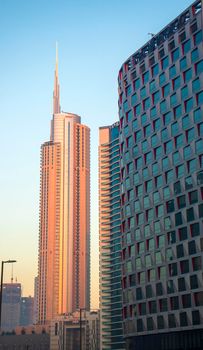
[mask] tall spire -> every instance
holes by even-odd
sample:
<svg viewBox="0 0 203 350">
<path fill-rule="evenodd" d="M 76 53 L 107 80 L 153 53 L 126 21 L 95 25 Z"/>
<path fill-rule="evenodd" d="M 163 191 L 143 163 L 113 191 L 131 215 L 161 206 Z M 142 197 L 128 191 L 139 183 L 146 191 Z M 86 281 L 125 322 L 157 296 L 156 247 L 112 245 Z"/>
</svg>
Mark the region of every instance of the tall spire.
<svg viewBox="0 0 203 350">
<path fill-rule="evenodd" d="M 58 76 L 58 46 L 56 41 L 56 64 L 55 69 L 54 84 L 53 101 L 53 114 L 60 113 L 60 92 Z"/>
</svg>

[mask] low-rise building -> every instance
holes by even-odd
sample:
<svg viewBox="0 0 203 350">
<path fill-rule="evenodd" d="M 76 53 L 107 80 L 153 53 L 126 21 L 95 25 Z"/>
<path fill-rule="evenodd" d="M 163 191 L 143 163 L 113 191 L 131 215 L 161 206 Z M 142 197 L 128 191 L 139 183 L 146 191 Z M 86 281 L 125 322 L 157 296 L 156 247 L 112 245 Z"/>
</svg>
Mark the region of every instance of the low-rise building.
<svg viewBox="0 0 203 350">
<path fill-rule="evenodd" d="M 66 350 L 64 349 L 73 350 L 99 350 L 99 311 L 89 311 L 81 310 L 75 312 L 71 314 L 62 315 L 53 320 L 51 324 L 50 339 L 50 350 Z"/>
</svg>

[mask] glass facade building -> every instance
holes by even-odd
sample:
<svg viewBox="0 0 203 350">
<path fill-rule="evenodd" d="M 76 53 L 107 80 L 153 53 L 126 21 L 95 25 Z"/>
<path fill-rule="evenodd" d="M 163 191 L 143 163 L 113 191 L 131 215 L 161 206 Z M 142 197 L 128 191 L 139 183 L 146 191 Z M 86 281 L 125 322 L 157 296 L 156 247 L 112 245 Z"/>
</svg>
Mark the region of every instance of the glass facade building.
<svg viewBox="0 0 203 350">
<path fill-rule="evenodd" d="M 102 127 L 98 130 L 100 139 L 99 144 L 99 220 L 100 258 L 100 349 L 103 350 L 123 349 L 122 312 L 121 268 L 121 236 L 120 205 L 120 172 L 119 137 L 119 124 L 118 122 L 110 126 Z"/>
<path fill-rule="evenodd" d="M 159 350 L 180 349 L 203 349 L 203 280 L 202 276 L 203 248 L 203 70 L 202 1 L 196 1 L 126 61 L 119 70 L 119 102 L 121 169 L 121 220 L 122 242 L 122 276 L 124 335 L 128 349 Z"/>
</svg>

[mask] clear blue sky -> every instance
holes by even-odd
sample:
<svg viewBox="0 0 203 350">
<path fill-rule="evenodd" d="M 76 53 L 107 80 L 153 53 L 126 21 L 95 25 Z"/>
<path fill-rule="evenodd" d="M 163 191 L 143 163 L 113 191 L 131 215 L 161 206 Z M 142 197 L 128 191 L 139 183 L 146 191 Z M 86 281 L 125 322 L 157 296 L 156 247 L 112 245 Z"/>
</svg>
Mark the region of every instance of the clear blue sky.
<svg viewBox="0 0 203 350">
<path fill-rule="evenodd" d="M 97 207 L 97 167 L 98 127 L 110 124 L 117 120 L 117 76 L 119 68 L 126 59 L 149 39 L 148 32 L 157 33 L 192 2 L 188 0 L 153 1 L 123 0 L 18 0 L 0 0 L 0 115 L 1 119 L 0 158 L 1 163 L 0 182 L 0 191 L 1 195 L 0 208 L 1 217 L 0 224 L 0 259 L 16 258 L 18 262 L 14 268 L 14 275 L 23 285 L 23 295 L 33 294 L 33 279 L 37 271 L 38 223 L 40 144 L 48 140 L 49 136 L 52 107 L 53 78 L 55 59 L 55 42 L 58 41 L 59 49 L 59 73 L 62 110 L 80 114 L 83 122 L 91 127 L 92 173 L 92 263 L 95 269 L 93 273 L 95 282 L 92 286 L 93 306 L 97 306 L 98 276 L 98 230 Z M 4 280 L 9 281 L 12 269 L 7 265 Z"/>
</svg>

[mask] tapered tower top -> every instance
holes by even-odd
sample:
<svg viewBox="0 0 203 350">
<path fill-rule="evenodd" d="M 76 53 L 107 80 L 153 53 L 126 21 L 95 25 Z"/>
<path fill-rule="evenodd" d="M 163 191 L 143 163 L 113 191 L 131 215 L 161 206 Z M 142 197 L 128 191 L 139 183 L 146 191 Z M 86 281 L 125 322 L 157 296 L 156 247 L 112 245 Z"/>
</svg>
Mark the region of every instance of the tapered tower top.
<svg viewBox="0 0 203 350">
<path fill-rule="evenodd" d="M 56 64 L 55 69 L 54 84 L 53 101 L 53 114 L 61 113 L 60 112 L 60 90 L 59 86 L 58 71 L 58 46 L 56 42 Z"/>
</svg>

